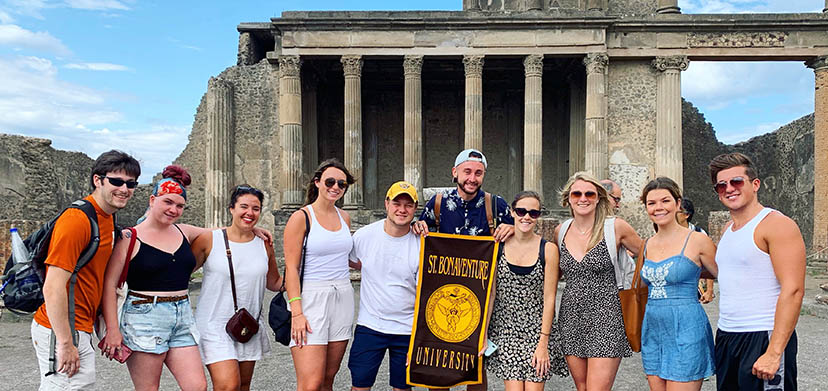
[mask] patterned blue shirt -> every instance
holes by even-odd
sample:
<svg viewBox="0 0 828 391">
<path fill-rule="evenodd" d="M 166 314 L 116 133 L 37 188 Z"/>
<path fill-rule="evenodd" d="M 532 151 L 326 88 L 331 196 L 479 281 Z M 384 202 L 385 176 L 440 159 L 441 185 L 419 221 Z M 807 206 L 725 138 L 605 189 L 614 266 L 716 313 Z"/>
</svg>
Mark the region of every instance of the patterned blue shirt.
<svg viewBox="0 0 828 391">
<path fill-rule="evenodd" d="M 486 215 L 484 190 L 479 190 L 477 195 L 470 201 L 465 201 L 459 195 L 457 188 L 444 192 L 441 203 L 439 233 L 460 234 L 474 236 L 486 236 L 491 235 Z M 505 224 L 514 225 L 514 220 L 510 213 L 510 208 L 506 201 L 499 196 L 493 195 L 493 201 L 496 205 L 496 218 L 497 224 Z M 427 202 L 419 219 L 426 222 L 431 230 L 437 229 L 434 207 L 436 195 Z"/>
</svg>

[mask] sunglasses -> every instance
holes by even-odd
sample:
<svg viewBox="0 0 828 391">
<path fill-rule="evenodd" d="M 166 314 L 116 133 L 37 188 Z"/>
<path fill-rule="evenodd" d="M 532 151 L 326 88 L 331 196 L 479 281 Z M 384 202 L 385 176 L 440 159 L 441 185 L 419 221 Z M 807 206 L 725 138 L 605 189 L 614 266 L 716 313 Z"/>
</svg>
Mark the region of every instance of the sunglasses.
<svg viewBox="0 0 828 391">
<path fill-rule="evenodd" d="M 349 185 L 346 181 L 341 179 L 337 180 L 333 178 L 328 178 L 324 180 L 324 183 L 326 187 L 331 188 L 335 185 L 338 185 L 339 188 L 343 190 L 347 189 Z"/>
<path fill-rule="evenodd" d="M 124 185 L 129 189 L 133 189 L 137 187 L 139 181 L 133 180 L 124 180 L 120 178 L 104 176 L 103 178 L 107 179 L 112 186 L 116 187 L 120 187 Z"/>
<path fill-rule="evenodd" d="M 572 199 L 579 199 L 583 196 L 584 196 L 589 200 L 591 201 L 597 199 L 598 195 L 596 192 L 592 191 L 580 192 L 582 191 L 571 191 L 568 196 Z"/>
<path fill-rule="evenodd" d="M 541 210 L 531 209 L 528 210 L 524 208 L 514 208 L 514 210 L 518 217 L 523 217 L 528 213 L 531 218 L 535 219 L 539 218 L 541 214 Z"/>
<path fill-rule="evenodd" d="M 234 193 L 237 192 L 241 192 L 250 193 L 258 197 L 263 197 L 263 192 L 260 190 L 256 188 L 247 186 L 237 186 L 234 191 Z"/>
<path fill-rule="evenodd" d="M 728 183 L 735 189 L 738 190 L 742 188 L 745 184 L 747 180 L 744 177 L 739 176 L 731 178 L 729 181 L 721 181 L 717 182 L 714 186 L 714 190 L 720 195 L 724 195 L 727 189 Z"/>
<path fill-rule="evenodd" d="M 620 203 L 622 199 L 621 197 L 618 197 L 611 195 L 608 196 L 613 199 L 616 202 L 614 203 L 620 204 Z"/>
</svg>

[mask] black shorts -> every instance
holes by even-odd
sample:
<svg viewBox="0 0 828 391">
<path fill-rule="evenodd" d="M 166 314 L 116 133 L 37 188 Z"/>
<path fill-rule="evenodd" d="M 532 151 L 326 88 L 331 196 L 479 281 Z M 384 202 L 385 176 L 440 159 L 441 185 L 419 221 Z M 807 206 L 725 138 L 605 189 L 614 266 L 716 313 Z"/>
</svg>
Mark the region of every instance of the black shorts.
<svg viewBox="0 0 828 391">
<path fill-rule="evenodd" d="M 750 332 L 729 332 L 717 330 L 715 340 L 715 350 L 717 389 L 721 391 L 797 391 L 796 370 L 797 338 L 794 330 L 783 353 L 779 369 L 776 376 L 770 380 L 762 380 L 752 374 L 753 363 L 766 351 L 769 344 L 770 331 Z"/>
</svg>

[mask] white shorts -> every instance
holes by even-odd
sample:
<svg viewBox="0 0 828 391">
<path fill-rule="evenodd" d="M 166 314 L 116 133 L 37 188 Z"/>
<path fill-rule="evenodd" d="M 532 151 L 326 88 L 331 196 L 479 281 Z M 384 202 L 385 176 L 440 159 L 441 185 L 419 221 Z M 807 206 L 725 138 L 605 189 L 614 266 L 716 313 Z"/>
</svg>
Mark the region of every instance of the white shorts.
<svg viewBox="0 0 828 391">
<path fill-rule="evenodd" d="M 95 361 L 95 352 L 91 342 L 91 334 L 83 331 L 78 331 L 78 349 L 80 361 L 79 371 L 70 378 L 64 373 L 58 373 L 47 376 L 50 366 L 49 358 L 51 329 L 45 327 L 32 320 L 31 331 L 32 340 L 38 362 L 41 383 L 38 390 L 90 390 L 95 389 L 96 374 Z"/>
<path fill-rule="evenodd" d="M 349 278 L 335 280 L 321 281 L 304 281 L 301 294 L 302 311 L 312 331 L 307 334 L 307 345 L 326 345 L 330 342 L 341 341 L 346 341 L 351 338 L 354 319 L 354 292 Z M 291 340 L 289 347 L 296 346 L 295 342 Z"/>
</svg>

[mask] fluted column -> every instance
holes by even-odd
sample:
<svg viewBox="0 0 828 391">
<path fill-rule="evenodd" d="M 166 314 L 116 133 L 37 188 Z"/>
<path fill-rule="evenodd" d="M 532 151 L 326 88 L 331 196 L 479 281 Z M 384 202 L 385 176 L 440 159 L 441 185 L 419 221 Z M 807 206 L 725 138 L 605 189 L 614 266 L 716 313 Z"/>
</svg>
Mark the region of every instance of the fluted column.
<svg viewBox="0 0 828 391">
<path fill-rule="evenodd" d="M 406 55 L 403 62 L 405 82 L 404 87 L 404 179 L 416 187 L 420 199 L 422 199 L 423 179 L 424 169 L 422 126 L 422 75 L 423 55 Z"/>
<path fill-rule="evenodd" d="M 229 200 L 230 190 L 234 184 L 234 124 L 233 105 L 234 89 L 231 83 L 222 79 L 211 77 L 208 83 L 208 90 L 207 99 L 209 135 L 206 160 L 207 165 L 205 195 L 205 223 L 207 227 L 217 227 L 229 225 L 230 217 L 226 207 Z"/>
<path fill-rule="evenodd" d="M 348 190 L 345 195 L 344 206 L 349 209 L 356 209 L 363 206 L 363 193 L 362 174 L 363 168 L 362 139 L 362 115 L 361 92 L 361 75 L 363 64 L 362 55 L 347 55 L 341 57 L 345 79 L 344 104 L 344 147 L 345 165 L 354 177 L 358 179 Z"/>
<path fill-rule="evenodd" d="M 587 73 L 585 120 L 585 170 L 590 172 L 598 178 L 608 178 L 608 141 L 606 117 L 607 113 L 606 100 L 606 76 L 609 59 L 607 53 L 599 52 L 597 53 L 589 53 L 584 60 Z"/>
<path fill-rule="evenodd" d="M 302 102 L 303 138 L 303 172 L 306 179 L 310 178 L 320 162 L 318 154 L 317 89 L 319 82 L 317 73 L 305 71 L 305 77 L 301 79 L 303 92 Z"/>
<path fill-rule="evenodd" d="M 681 71 L 686 70 L 689 64 L 687 56 L 678 55 L 674 56 L 658 57 L 651 63 L 659 73 L 657 80 L 656 127 L 656 143 L 655 172 L 656 176 L 665 176 L 671 178 L 681 187 L 683 182 L 682 129 L 681 122 L 682 118 L 681 107 Z"/>
<path fill-rule="evenodd" d="M 662 14 L 671 14 L 680 13 L 680 9 L 678 6 L 678 0 L 658 0 L 657 5 L 657 13 Z"/>
<path fill-rule="evenodd" d="M 539 193 L 543 192 L 542 179 L 542 105 L 543 98 L 542 91 L 543 59 L 543 55 L 529 55 L 524 59 L 525 75 L 525 94 L 524 103 L 525 107 L 524 122 L 524 172 L 523 179 L 524 189 L 537 191 Z"/>
<path fill-rule="evenodd" d="M 585 96 L 584 85 L 579 77 L 571 77 L 569 81 L 570 91 L 570 112 L 569 155 L 569 175 L 585 170 Z"/>
<path fill-rule="evenodd" d="M 543 9 L 543 1 L 541 0 L 527 0 L 526 3 L 526 8 L 528 11 L 537 10 L 539 11 Z"/>
<path fill-rule="evenodd" d="M 479 11 L 480 9 L 480 3 L 479 5 L 480 0 L 463 0 L 463 10 Z"/>
<path fill-rule="evenodd" d="M 813 241 L 812 252 L 820 251 L 828 247 L 828 156 L 825 152 L 828 148 L 828 56 L 822 56 L 806 63 L 808 67 L 814 69 L 815 77 L 814 138 L 814 211 Z M 828 258 L 823 251 L 822 259 Z"/>
<path fill-rule="evenodd" d="M 478 150 L 482 150 L 483 139 L 482 130 L 482 72 L 484 60 L 484 56 L 480 55 L 464 55 L 463 60 L 465 71 L 465 148 L 473 148 Z"/>
<path fill-rule="evenodd" d="M 302 162 L 303 158 L 302 125 L 302 103 L 300 73 L 301 62 L 299 56 L 291 55 L 284 55 L 279 57 L 280 72 L 279 113 L 282 168 L 281 172 L 282 186 L 282 208 L 297 208 L 303 204 Z"/>
</svg>

